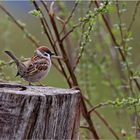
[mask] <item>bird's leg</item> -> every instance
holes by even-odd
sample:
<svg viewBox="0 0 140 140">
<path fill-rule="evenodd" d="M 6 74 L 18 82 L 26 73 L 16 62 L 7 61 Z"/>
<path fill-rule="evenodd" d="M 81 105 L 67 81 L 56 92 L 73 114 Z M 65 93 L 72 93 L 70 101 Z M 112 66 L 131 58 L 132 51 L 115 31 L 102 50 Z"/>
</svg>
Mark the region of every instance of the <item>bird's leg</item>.
<svg viewBox="0 0 140 140">
<path fill-rule="evenodd" d="M 75 90 L 79 89 L 79 86 L 74 86 L 70 89 Z"/>
<path fill-rule="evenodd" d="M 46 86 L 41 83 L 41 82 L 37 82 L 39 83 L 39 86 Z"/>
<path fill-rule="evenodd" d="M 29 86 L 31 86 L 32 85 L 29 81 Z"/>
</svg>

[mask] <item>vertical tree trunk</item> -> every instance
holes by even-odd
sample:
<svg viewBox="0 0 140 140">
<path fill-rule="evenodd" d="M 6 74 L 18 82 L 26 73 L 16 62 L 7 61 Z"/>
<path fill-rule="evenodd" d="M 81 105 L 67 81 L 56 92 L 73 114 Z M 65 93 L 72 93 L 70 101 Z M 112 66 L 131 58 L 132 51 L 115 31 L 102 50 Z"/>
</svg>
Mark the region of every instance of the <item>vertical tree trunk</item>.
<svg viewBox="0 0 140 140">
<path fill-rule="evenodd" d="M 13 84 L 0 83 L 0 139 L 18 139 L 16 140 L 25 139 L 55 139 L 59 140 L 66 139 L 79 139 L 79 132 L 80 112 L 80 95 L 78 90 L 74 90 L 55 88 L 51 87 L 29 86 L 25 86 Z"/>
</svg>

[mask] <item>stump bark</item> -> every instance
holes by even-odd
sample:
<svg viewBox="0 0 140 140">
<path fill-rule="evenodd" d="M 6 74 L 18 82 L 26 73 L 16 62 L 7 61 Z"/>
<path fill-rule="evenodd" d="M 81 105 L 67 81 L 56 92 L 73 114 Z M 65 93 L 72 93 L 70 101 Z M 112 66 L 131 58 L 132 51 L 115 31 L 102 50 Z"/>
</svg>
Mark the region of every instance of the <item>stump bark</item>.
<svg viewBox="0 0 140 140">
<path fill-rule="evenodd" d="M 79 133 L 80 111 L 80 94 L 78 90 L 63 89 L 50 87 L 32 86 L 25 86 L 18 84 L 0 83 L 0 139 L 9 139 L 9 140 L 13 139 L 17 140 L 24 139 L 50 139 L 54 140 L 55 139 L 59 140 L 66 139 L 79 139 Z"/>
</svg>

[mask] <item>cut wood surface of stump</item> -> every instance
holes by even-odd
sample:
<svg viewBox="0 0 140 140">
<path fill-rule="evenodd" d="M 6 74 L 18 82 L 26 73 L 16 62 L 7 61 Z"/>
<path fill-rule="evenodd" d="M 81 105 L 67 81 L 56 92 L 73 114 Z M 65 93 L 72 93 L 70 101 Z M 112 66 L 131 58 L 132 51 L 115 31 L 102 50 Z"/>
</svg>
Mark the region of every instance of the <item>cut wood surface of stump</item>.
<svg viewBox="0 0 140 140">
<path fill-rule="evenodd" d="M 24 139 L 56 139 L 60 140 L 69 139 L 79 139 L 80 107 L 80 94 L 78 90 L 63 89 L 50 87 L 32 86 L 26 86 L 17 84 L 5 83 L 0 83 L 0 139 L 9 139 L 9 140 L 13 139 L 17 140 Z"/>
</svg>

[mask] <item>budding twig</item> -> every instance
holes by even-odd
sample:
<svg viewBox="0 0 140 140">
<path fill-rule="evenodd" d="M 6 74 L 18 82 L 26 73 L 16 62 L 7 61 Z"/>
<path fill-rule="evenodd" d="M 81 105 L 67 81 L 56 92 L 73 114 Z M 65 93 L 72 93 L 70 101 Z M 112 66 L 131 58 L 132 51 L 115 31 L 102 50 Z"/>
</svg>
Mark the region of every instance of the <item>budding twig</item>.
<svg viewBox="0 0 140 140">
<path fill-rule="evenodd" d="M 64 60 L 62 56 L 57 56 L 53 55 L 55 56 L 51 56 L 51 58 L 56 59 Z"/>
<path fill-rule="evenodd" d="M 107 21 L 107 20 L 103 14 L 102 13 L 102 18 L 108 30 L 114 44 L 117 46 L 120 46 L 117 42 L 115 37 Z M 126 58 L 121 48 L 119 47 L 118 50 L 122 59 L 122 61 L 126 63 L 126 61 L 127 63 Z M 137 80 L 138 79 L 134 79 L 133 77 L 133 80 L 135 83 L 139 91 L 140 91 L 140 86 Z M 133 76 L 133 71 L 127 66 L 128 71 L 131 76 L 132 78 Z M 99 5 L 98 3 L 96 0 L 94 1 L 98 9 Z"/>
</svg>

